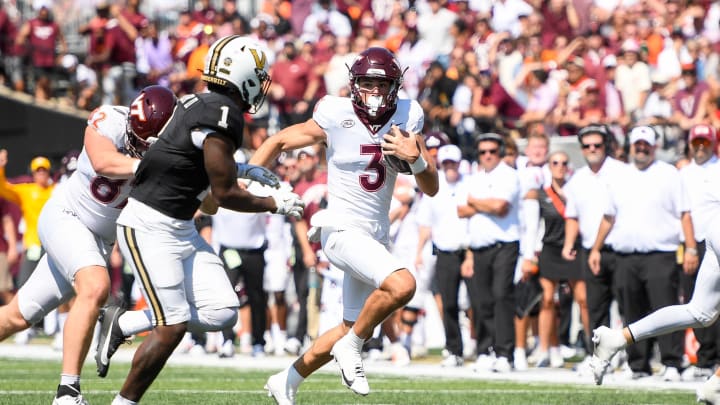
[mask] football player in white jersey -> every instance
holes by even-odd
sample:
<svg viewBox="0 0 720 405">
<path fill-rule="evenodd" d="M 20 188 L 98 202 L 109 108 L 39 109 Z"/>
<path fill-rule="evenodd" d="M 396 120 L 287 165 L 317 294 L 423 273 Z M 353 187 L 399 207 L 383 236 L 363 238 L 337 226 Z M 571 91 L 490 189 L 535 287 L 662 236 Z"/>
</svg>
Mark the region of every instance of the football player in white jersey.
<svg viewBox="0 0 720 405">
<path fill-rule="evenodd" d="M 144 89 L 129 107 L 104 105 L 92 112 L 87 122 L 84 138 L 84 147 L 78 158 L 77 169 L 46 203 L 40 215 L 38 229 L 42 244 L 46 251 L 31 276 L 10 303 L 0 308 L 0 341 L 14 333 L 28 328 L 58 306 L 75 296 L 75 301 L 68 315 L 64 332 L 63 359 L 61 379 L 53 404 L 88 404 L 80 393 L 80 374 L 100 311 L 109 294 L 110 284 L 106 263 L 115 240 L 115 222 L 126 201 L 130 188 L 130 180 L 152 138 L 157 136 L 173 112 L 176 100 L 174 94 L 164 87 L 151 86 Z"/>
<path fill-rule="evenodd" d="M 327 144 L 328 187 L 328 207 L 311 219 L 311 236 L 316 237 L 319 228 L 323 251 L 331 263 L 345 272 L 343 296 L 344 310 L 342 323 L 317 338 L 310 349 L 285 370 L 270 377 L 265 387 L 279 404 L 294 404 L 295 391 L 303 380 L 334 357 L 341 370 L 342 383 L 358 394 L 368 395 L 369 388 L 362 364 L 361 349 L 365 340 L 371 337 L 374 328 L 395 310 L 404 306 L 414 296 L 416 283 L 410 271 L 388 251 L 389 209 L 398 170 L 403 167 L 413 174 L 420 189 L 431 197 L 439 191 L 437 171 L 424 145 L 421 133 L 424 122 L 423 112 L 417 101 L 397 98 L 397 93 L 402 83 L 403 72 L 392 54 L 384 48 L 369 48 L 358 56 L 350 68 L 351 98 L 327 96 L 319 101 L 311 119 L 289 127 L 267 139 L 250 160 L 250 164 L 267 165 L 282 152 L 320 143 Z"/>
</svg>

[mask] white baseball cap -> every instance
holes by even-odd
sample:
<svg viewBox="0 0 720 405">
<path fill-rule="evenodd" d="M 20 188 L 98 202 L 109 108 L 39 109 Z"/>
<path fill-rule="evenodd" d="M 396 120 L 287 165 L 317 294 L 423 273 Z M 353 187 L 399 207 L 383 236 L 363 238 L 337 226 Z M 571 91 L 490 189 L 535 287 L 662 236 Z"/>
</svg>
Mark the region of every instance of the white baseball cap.
<svg viewBox="0 0 720 405">
<path fill-rule="evenodd" d="M 634 128 L 630 133 L 629 138 L 631 145 L 639 141 L 644 141 L 653 146 L 656 144 L 656 135 L 655 131 L 651 128 L 647 126 L 641 126 Z"/>
<path fill-rule="evenodd" d="M 461 151 L 458 146 L 453 144 L 449 144 L 443 146 L 438 149 L 437 157 L 437 161 L 441 163 L 445 161 L 452 161 L 458 163 L 462 160 L 462 155 Z"/>
</svg>

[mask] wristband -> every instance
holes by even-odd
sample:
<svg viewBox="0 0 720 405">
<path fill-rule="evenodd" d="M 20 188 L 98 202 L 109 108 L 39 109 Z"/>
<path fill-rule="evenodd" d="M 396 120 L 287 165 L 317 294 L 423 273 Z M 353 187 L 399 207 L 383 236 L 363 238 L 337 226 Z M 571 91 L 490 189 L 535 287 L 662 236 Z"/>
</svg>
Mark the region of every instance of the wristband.
<svg viewBox="0 0 720 405">
<path fill-rule="evenodd" d="M 696 248 L 691 248 L 689 247 L 685 249 L 685 252 L 693 256 L 698 256 L 698 252 Z"/>
<path fill-rule="evenodd" d="M 410 164 L 411 172 L 413 174 L 418 174 L 426 170 L 428 165 L 427 160 L 426 162 L 421 153 L 416 160 L 415 162 Z"/>
<path fill-rule="evenodd" d="M 137 171 L 137 170 L 141 161 L 139 159 L 135 159 L 133 163 L 132 170 L 133 176 Z"/>
</svg>

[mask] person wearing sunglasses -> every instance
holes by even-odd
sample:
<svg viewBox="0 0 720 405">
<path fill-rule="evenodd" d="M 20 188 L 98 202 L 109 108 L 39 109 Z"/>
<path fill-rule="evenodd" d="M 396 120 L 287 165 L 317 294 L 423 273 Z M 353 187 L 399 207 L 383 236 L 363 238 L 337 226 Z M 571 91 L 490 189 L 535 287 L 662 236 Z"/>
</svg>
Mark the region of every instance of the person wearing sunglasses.
<svg viewBox="0 0 720 405">
<path fill-rule="evenodd" d="M 617 271 L 624 280 L 620 289 L 624 299 L 621 305 L 625 323 L 634 344 L 625 347 L 633 379 L 648 376 L 653 373 L 650 366 L 651 344 L 644 339 L 655 326 L 650 322 L 634 323 L 648 314 L 661 308 L 678 304 L 679 273 L 677 269 L 676 252 L 681 243 L 681 236 L 677 229 L 682 229 L 686 250 L 683 260 L 683 271 L 687 274 L 695 273 L 698 263 L 697 250 L 690 211 L 689 199 L 680 185 L 680 174 L 673 165 L 655 159 L 657 133 L 650 127 L 642 126 L 633 129 L 629 135 L 632 170 L 624 181 L 611 184 L 607 206 L 588 260 L 591 270 L 598 271 L 603 255 L 600 251 L 610 230 L 614 230 L 613 248 L 616 252 Z M 679 373 L 683 360 L 683 334 L 678 331 L 657 336 L 663 370 L 660 377 L 665 381 L 680 381 L 681 377 Z M 605 373 L 609 367 L 608 353 L 615 347 L 614 342 L 623 341 L 623 331 L 601 326 L 594 330 L 593 337 L 595 351 L 590 364 L 597 384 L 601 384 Z"/>
<path fill-rule="evenodd" d="M 565 220 L 565 236 L 562 252 L 563 258 L 570 261 L 578 259 L 581 267 L 580 273 L 586 284 L 588 313 L 591 329 L 610 324 L 610 307 L 613 300 L 618 297 L 614 288 L 615 270 L 614 255 L 612 251 L 613 232 L 610 232 L 602 249 L 603 253 L 600 271 L 592 272 L 587 264 L 587 258 L 595 240 L 604 211 L 608 185 L 624 181 L 630 169 L 627 165 L 609 156 L 608 145 L 612 136 L 607 126 L 599 124 L 593 124 L 582 128 L 577 134 L 583 156 L 587 164 L 576 171 L 573 176 L 563 188 L 566 197 Z M 576 369 L 583 376 L 590 373 L 588 356 Z M 576 249 L 575 244 L 579 237 L 581 249 Z"/>
<path fill-rule="evenodd" d="M 477 359 L 474 367 L 476 371 L 508 372 L 512 370 L 515 333 L 514 328 L 515 303 L 513 282 L 515 269 L 519 254 L 519 218 L 520 188 L 517 172 L 501 160 L 505 143 L 503 136 L 495 133 L 482 133 L 475 137 L 478 154 L 479 170 L 473 173 L 456 193 L 457 210 L 459 218 L 468 218 L 469 249 L 461 266 L 461 275 L 467 279 L 467 287 L 474 316 L 474 324 L 477 336 Z"/>
</svg>

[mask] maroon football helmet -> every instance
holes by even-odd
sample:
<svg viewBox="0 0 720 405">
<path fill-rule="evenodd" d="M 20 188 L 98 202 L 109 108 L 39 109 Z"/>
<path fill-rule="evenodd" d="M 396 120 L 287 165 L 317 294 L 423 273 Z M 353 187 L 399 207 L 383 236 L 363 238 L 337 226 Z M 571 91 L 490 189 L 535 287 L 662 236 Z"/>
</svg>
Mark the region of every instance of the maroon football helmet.
<svg viewBox="0 0 720 405">
<path fill-rule="evenodd" d="M 140 158 L 147 150 L 157 137 L 173 113 L 177 100 L 173 92 L 165 87 L 157 85 L 153 85 L 144 88 L 131 104 L 128 118 L 126 140 L 125 145 L 128 152 L 134 157 Z"/>
<path fill-rule="evenodd" d="M 351 92 L 351 98 L 355 111 L 362 120 L 374 123 L 385 123 L 395 110 L 397 102 L 397 94 L 402 85 L 402 80 L 404 72 L 391 52 L 382 47 L 373 47 L 361 52 L 349 68 L 349 76 Z M 360 88 L 357 81 L 362 78 L 379 78 L 388 80 L 391 84 L 390 89 L 385 93 L 374 94 Z"/>
</svg>

